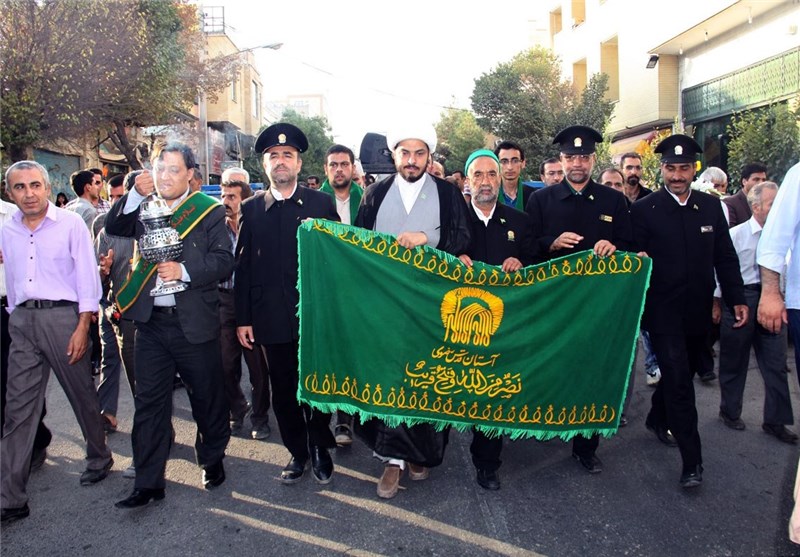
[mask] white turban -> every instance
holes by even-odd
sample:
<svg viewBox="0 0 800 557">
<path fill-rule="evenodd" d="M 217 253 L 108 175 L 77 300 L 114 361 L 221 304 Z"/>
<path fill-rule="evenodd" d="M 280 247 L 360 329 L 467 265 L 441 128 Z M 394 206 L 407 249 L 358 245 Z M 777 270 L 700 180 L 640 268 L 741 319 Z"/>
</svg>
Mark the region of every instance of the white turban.
<svg viewBox="0 0 800 557">
<path fill-rule="evenodd" d="M 394 151 L 398 144 L 402 141 L 409 139 L 416 139 L 425 143 L 428 147 L 431 153 L 435 152 L 437 141 L 436 131 L 432 125 L 424 125 L 402 124 L 391 130 L 387 134 L 387 145 L 391 151 Z"/>
</svg>

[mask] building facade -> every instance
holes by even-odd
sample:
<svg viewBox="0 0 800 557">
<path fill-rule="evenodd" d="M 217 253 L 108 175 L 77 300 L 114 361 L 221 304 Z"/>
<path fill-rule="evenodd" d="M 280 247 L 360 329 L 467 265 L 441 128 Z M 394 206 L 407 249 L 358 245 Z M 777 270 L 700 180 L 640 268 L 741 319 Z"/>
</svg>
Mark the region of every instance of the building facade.
<svg viewBox="0 0 800 557">
<path fill-rule="evenodd" d="M 667 4 L 629 0 L 554 0 L 541 5 L 537 28 L 548 30 L 538 37 L 560 57 L 563 74 L 581 90 L 594 74 L 603 72 L 609 76 L 607 97 L 616 104 L 609 130 L 614 138 L 612 152 L 618 154 L 632 149 L 641 141 L 652 137 L 654 131 L 671 127 L 676 122 L 686 127 L 703 146 L 706 165 L 725 166 L 725 135 L 732 113 L 796 98 L 800 89 L 800 3 L 792 0 L 702 0 L 675 0 Z"/>
</svg>

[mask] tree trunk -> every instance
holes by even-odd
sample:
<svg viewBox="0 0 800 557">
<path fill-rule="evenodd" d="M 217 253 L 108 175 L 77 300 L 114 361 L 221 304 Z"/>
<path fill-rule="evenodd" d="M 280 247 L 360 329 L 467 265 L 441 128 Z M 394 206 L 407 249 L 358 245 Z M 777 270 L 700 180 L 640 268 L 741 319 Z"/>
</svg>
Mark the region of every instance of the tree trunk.
<svg viewBox="0 0 800 557">
<path fill-rule="evenodd" d="M 114 120 L 114 130 L 109 132 L 109 137 L 117 148 L 125 157 L 132 170 L 138 170 L 142 169 L 142 165 L 137 155 L 137 147 L 130 140 L 127 134 L 127 129 L 124 123 L 118 120 Z"/>
<path fill-rule="evenodd" d="M 27 146 L 12 144 L 7 147 L 6 153 L 11 162 L 12 163 L 24 160 L 33 160 L 32 154 L 33 150 L 31 146 Z"/>
</svg>

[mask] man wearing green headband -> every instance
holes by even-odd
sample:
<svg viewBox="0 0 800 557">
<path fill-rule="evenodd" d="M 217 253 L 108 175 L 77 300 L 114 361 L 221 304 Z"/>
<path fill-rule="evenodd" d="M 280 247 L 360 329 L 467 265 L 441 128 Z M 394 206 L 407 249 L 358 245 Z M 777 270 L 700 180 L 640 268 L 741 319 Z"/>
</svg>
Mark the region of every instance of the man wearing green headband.
<svg viewBox="0 0 800 557">
<path fill-rule="evenodd" d="M 467 160 L 465 170 L 472 194 L 469 213 L 472 239 L 466 252 L 459 255 L 459 259 L 470 268 L 474 261 L 500 266 L 505 273 L 514 273 L 524 266 L 532 264 L 535 258 L 533 237 L 530 219 L 527 214 L 498 202 L 501 185 L 501 167 L 497 157 L 491 150 L 481 149 L 472 153 Z M 477 483 L 486 490 L 499 490 L 500 482 L 497 472 L 501 464 L 502 436 L 491 437 L 473 428 L 473 439 L 470 449 L 473 463 L 477 471 Z"/>
</svg>

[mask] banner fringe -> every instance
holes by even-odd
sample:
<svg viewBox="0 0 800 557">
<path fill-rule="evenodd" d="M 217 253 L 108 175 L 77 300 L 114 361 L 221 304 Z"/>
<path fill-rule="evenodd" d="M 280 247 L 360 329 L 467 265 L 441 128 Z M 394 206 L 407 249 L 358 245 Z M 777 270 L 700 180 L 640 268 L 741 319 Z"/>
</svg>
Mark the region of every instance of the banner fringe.
<svg viewBox="0 0 800 557">
<path fill-rule="evenodd" d="M 461 422 L 438 420 L 430 418 L 417 418 L 409 416 L 391 416 L 369 412 L 355 406 L 344 403 L 324 403 L 299 397 L 298 400 L 324 413 L 335 414 L 338 410 L 354 416 L 359 415 L 362 422 L 375 418 L 382 421 L 391 427 L 397 427 L 401 425 L 414 426 L 420 424 L 431 424 L 439 432 L 450 426 L 463 434 L 474 427 L 475 428 L 490 437 L 507 436 L 512 440 L 518 440 L 534 438 L 540 441 L 547 441 L 558 438 L 566 442 L 578 435 L 589 437 L 596 434 L 606 438 L 610 438 L 617 433 L 617 427 L 598 429 L 593 428 L 587 429 L 563 431 L 535 430 L 509 428 L 475 425 Z"/>
</svg>

